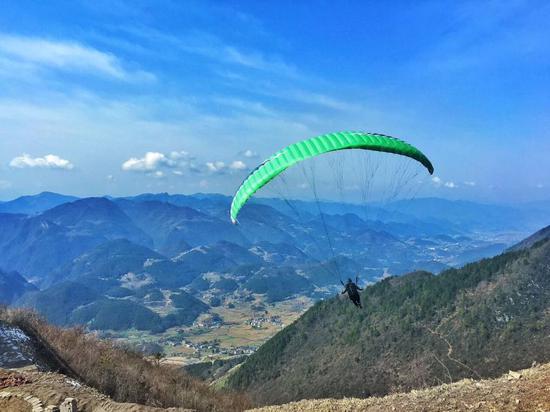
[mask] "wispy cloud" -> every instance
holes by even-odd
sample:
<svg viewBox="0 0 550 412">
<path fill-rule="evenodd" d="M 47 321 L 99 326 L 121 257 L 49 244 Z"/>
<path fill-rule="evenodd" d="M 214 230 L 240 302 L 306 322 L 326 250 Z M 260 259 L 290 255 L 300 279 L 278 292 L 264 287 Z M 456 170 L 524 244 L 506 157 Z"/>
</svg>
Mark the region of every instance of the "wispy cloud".
<svg viewBox="0 0 550 412">
<path fill-rule="evenodd" d="M 32 157 L 28 154 L 21 154 L 23 155 L 13 158 L 10 163 L 10 166 L 14 168 L 44 168 L 55 169 L 70 170 L 74 168 L 74 165 L 68 160 L 62 158 L 57 155 L 51 154 L 46 155 L 42 157 Z"/>
<path fill-rule="evenodd" d="M 278 114 L 276 112 L 268 108 L 265 104 L 260 102 L 254 101 L 231 97 L 216 97 L 209 100 L 220 104 L 229 108 L 233 108 L 240 112 L 249 113 L 257 115 L 268 116 L 275 116 Z"/>
<path fill-rule="evenodd" d="M 446 181 L 442 180 L 439 176 L 433 176 L 431 180 L 434 186 L 437 187 L 443 187 L 451 189 L 455 189 L 459 187 L 458 186 L 455 182 L 451 181 Z"/>
<path fill-rule="evenodd" d="M 240 50 L 233 46 L 223 46 L 221 50 L 223 59 L 228 62 L 259 70 L 285 75 L 290 77 L 294 77 L 298 75 L 297 69 L 293 66 L 283 61 L 282 58 L 275 56 L 271 56 L 255 51 L 248 51 Z"/>
<path fill-rule="evenodd" d="M 154 75 L 144 71 L 129 71 L 124 68 L 119 58 L 110 53 L 98 50 L 74 41 L 57 40 L 35 37 L 29 37 L 0 34 L 0 58 L 11 63 L 14 68 L 20 67 L 31 68 L 46 68 L 76 72 L 84 72 L 125 81 L 140 80 L 154 80 Z"/>
<path fill-rule="evenodd" d="M 246 68 L 292 78 L 299 77 L 299 71 L 295 66 L 287 62 L 279 55 L 272 53 L 267 53 L 257 50 L 234 45 L 227 42 L 215 35 L 204 31 L 193 31 L 176 36 L 150 27 L 128 27 L 121 29 L 129 34 L 149 43 L 157 48 L 170 49 L 171 55 L 175 50 L 207 58 L 220 63 L 237 67 Z"/>
<path fill-rule="evenodd" d="M 428 69 L 448 72 L 459 71 L 507 62 L 516 63 L 518 59 L 525 59 L 547 55 L 550 50 L 550 45 L 547 40 L 546 28 L 542 22 L 546 19 L 550 9 L 547 4 L 542 5 L 536 12 L 534 7 L 527 7 L 524 1 L 511 1 L 507 2 L 485 2 L 481 8 L 476 2 L 458 3 L 448 14 L 454 17 L 454 29 L 443 34 L 432 48 L 419 57 L 418 64 L 423 70 Z M 532 23 L 536 19 L 540 20 L 540 25 Z"/>
<path fill-rule="evenodd" d="M 342 100 L 325 94 L 306 91 L 304 90 L 296 90 L 292 91 L 288 91 L 282 95 L 282 97 L 303 103 L 325 107 L 330 109 L 342 111 L 357 111 L 361 109 L 361 105 L 351 102 Z"/>
<path fill-rule="evenodd" d="M 291 88 L 287 85 L 281 86 L 274 84 L 272 77 L 268 80 L 254 79 L 232 72 L 217 71 L 216 74 L 228 80 L 227 84 L 233 87 L 237 85 L 244 90 L 251 91 L 265 99 L 265 97 L 312 106 L 344 112 L 358 112 L 364 109 L 363 105 L 351 98 L 344 99 L 327 93 L 326 91 L 321 92 L 316 90 L 326 89 L 329 83 L 316 79 L 312 82 L 310 77 L 307 81 L 293 82 Z M 265 109 L 265 105 L 259 106 L 257 102 L 253 102 L 233 99 L 217 98 L 217 102 L 235 105 L 245 102 L 250 105 L 257 104 L 256 109 Z M 270 114 L 274 114 L 272 110 L 268 109 Z"/>
</svg>

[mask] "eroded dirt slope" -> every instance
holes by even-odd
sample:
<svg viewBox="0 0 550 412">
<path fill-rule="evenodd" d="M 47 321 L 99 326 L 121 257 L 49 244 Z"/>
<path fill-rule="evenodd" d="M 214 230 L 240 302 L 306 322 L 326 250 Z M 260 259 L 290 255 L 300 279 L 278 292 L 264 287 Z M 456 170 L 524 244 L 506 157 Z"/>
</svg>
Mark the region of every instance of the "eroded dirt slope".
<svg viewBox="0 0 550 412">
<path fill-rule="evenodd" d="M 254 409 L 255 412 L 310 412 L 365 411 L 369 412 L 396 411 L 421 411 L 425 412 L 456 411 L 487 411 L 550 412 L 550 363 L 517 372 L 511 372 L 497 379 L 474 381 L 468 379 L 427 389 L 364 399 L 351 398 L 335 399 L 305 400 L 282 405 Z M 184 409 L 162 409 L 133 404 L 114 402 L 104 395 L 61 374 L 19 370 L 0 370 L 0 411 L 29 412 L 38 401 L 43 408 L 49 405 L 59 405 L 67 398 L 75 398 L 78 403 L 78 410 L 84 412 L 141 412 L 184 411 Z"/>
<path fill-rule="evenodd" d="M 427 389 L 364 399 L 348 398 L 340 399 L 307 400 L 276 406 L 271 406 L 255 409 L 254 412 L 310 412 L 363 411 L 367 412 L 410 411 L 435 412 L 448 411 L 479 411 L 504 412 L 508 411 L 527 412 L 550 412 L 550 363 L 517 372 L 511 372 L 497 379 L 475 381 L 467 379 L 451 384 L 447 384 Z"/>
</svg>

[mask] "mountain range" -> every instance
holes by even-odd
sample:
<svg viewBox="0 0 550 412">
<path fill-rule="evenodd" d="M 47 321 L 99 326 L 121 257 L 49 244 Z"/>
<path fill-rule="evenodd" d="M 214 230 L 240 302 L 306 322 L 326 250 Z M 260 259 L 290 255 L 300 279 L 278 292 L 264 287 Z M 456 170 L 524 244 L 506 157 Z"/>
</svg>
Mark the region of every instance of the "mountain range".
<svg viewBox="0 0 550 412">
<path fill-rule="evenodd" d="M 77 200 L 78 198 L 74 196 L 70 196 L 49 192 L 43 192 L 36 195 L 23 196 L 10 201 L 0 202 L 0 213 L 13 213 L 28 214 L 30 215 L 43 212 L 44 211 L 59 205 Z"/>
<path fill-rule="evenodd" d="M 351 205 L 334 202 L 312 203 L 295 201 L 293 214 L 278 199 L 261 199 L 246 206 L 241 213 L 239 225 L 232 225 L 227 216 L 231 197 L 213 194 L 173 195 L 163 193 L 121 198 L 104 197 L 78 198 L 50 193 L 43 193 L 0 203 L 0 275 L 17 287 L 0 295 L 0 302 L 38 308 L 52 321 L 62 324 L 84 323 L 95 329 L 121 329 L 133 327 L 157 331 L 182 323 L 187 324 L 209 310 L 210 298 L 204 301 L 204 291 L 213 288 L 219 292 L 214 301 L 218 304 L 255 294 L 264 296 L 270 302 L 277 302 L 299 294 L 317 299 L 332 296 L 342 279 L 359 275 L 363 281 L 374 282 L 390 275 L 399 275 L 415 270 L 428 270 L 437 272 L 503 251 L 533 227 L 540 227 L 546 218 L 540 205 L 519 208 L 484 205 L 468 202 L 456 202 L 439 199 L 419 199 L 387 205 Z M 137 313 L 137 318 L 118 319 L 113 315 L 116 311 Z M 190 295 L 184 308 L 176 303 L 183 292 Z M 55 310 L 46 307 L 51 300 L 58 302 Z M 79 289 L 77 300 L 70 295 L 72 289 Z"/>
</svg>

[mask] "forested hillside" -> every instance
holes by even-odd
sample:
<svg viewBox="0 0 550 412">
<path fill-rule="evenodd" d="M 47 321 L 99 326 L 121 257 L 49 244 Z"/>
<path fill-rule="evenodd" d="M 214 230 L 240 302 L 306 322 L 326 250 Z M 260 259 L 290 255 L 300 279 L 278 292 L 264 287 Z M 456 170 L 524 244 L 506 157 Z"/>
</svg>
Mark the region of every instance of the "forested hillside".
<svg viewBox="0 0 550 412">
<path fill-rule="evenodd" d="M 359 311 L 348 300 L 335 298 L 318 303 L 293 324 L 276 335 L 247 360 L 228 380 L 230 387 L 248 390 L 256 400 L 263 403 L 281 403 L 304 398 L 381 395 L 394 391 L 422 387 L 469 377 L 494 377 L 506 371 L 530 366 L 533 361 L 550 361 L 550 241 L 544 239 L 526 250 L 511 252 L 457 269 L 448 270 L 437 276 L 422 271 L 399 277 L 387 278 L 363 291 L 364 309 Z"/>
</svg>

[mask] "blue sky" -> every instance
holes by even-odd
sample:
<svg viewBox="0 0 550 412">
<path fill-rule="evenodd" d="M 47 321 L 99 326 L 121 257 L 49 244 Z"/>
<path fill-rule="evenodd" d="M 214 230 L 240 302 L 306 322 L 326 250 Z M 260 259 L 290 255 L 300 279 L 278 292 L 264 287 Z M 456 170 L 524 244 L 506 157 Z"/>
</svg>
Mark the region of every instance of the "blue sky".
<svg viewBox="0 0 550 412">
<path fill-rule="evenodd" d="M 293 141 L 336 130 L 367 130 L 393 135 L 411 142 L 430 156 L 436 168 L 436 180 L 431 182 L 426 195 L 503 202 L 550 199 L 550 3 L 545 1 L 423 2 L 309 1 L 305 2 L 107 1 L 17 1 L 3 1 L 0 10 L 0 200 L 47 190 L 79 195 L 126 194 L 167 191 L 175 193 L 212 192 L 232 193 L 247 171 L 273 152 Z"/>
</svg>

